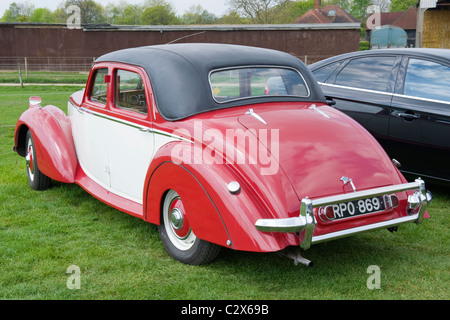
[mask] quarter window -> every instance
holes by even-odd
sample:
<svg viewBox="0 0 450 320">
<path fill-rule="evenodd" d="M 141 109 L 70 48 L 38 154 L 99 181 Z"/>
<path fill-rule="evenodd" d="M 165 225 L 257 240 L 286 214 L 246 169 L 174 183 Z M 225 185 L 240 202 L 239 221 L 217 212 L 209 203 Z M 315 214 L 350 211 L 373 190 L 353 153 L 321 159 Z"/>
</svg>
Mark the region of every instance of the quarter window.
<svg viewBox="0 0 450 320">
<path fill-rule="evenodd" d="M 350 61 L 337 76 L 335 84 L 345 86 L 378 91 L 387 92 L 388 86 L 391 76 L 392 69 L 395 61 L 395 57 L 368 57 L 366 58 L 357 58 Z"/>
<path fill-rule="evenodd" d="M 437 63 L 425 60 L 417 59 L 410 59 L 409 62 L 405 79 L 404 91 L 403 94 L 423 98 L 446 101 L 446 102 L 450 101 L 450 89 L 449 85 L 450 81 L 450 67 Z"/>
<path fill-rule="evenodd" d="M 143 82 L 141 76 L 137 73 L 125 70 L 118 69 L 115 73 L 116 84 L 115 89 L 115 106 L 118 108 L 143 114 L 147 114 L 147 102 Z"/>
<path fill-rule="evenodd" d="M 313 73 L 317 81 L 320 82 L 325 83 L 326 81 L 330 76 L 341 64 L 341 62 L 336 62 L 325 66 L 319 69 L 314 71 Z"/>
<path fill-rule="evenodd" d="M 108 73 L 108 69 L 106 68 L 96 69 L 94 76 L 94 80 L 92 88 L 90 94 L 89 99 L 92 101 L 97 102 L 102 104 L 106 104 L 107 96 L 107 83 L 105 83 L 104 78 Z"/>
</svg>

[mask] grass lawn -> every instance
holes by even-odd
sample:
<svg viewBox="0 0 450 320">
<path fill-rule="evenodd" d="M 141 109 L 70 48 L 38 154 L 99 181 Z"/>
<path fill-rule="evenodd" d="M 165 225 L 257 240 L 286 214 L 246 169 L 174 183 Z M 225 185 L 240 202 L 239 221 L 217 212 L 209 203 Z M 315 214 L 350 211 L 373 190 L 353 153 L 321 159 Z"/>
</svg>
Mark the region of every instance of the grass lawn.
<svg viewBox="0 0 450 320">
<path fill-rule="evenodd" d="M 0 299 L 159 299 L 226 300 L 234 299 L 275 300 L 345 299 L 352 300 L 398 300 L 423 299 L 450 300 L 450 261 L 449 238 L 450 202 L 449 189 L 428 185 L 435 197 L 429 208 L 431 217 L 418 226 L 411 224 L 401 226 L 396 234 L 381 230 L 314 246 L 305 253 L 305 257 L 315 262 L 314 267 L 295 266 L 290 259 L 274 254 L 240 252 L 224 249 L 214 263 L 203 266 L 187 266 L 171 259 L 166 253 L 160 241 L 156 227 L 111 208 L 89 195 L 79 187 L 55 182 L 50 190 L 35 192 L 28 186 L 24 159 L 12 151 L 15 124 L 20 114 L 27 109 L 29 95 L 41 95 L 44 104 L 53 104 L 66 111 L 67 98 L 80 87 L 24 86 L 26 87 L 0 87 Z M 367 282 L 372 273 L 366 271 L 373 265 L 380 267 L 380 289 L 368 289 Z M 68 289 L 67 282 L 73 274 L 66 272 L 71 265 L 79 266 L 79 289 Z"/>
<path fill-rule="evenodd" d="M 27 75 L 22 69 L 21 73 L 23 84 L 41 84 L 45 83 L 58 84 L 85 84 L 87 80 L 88 74 L 87 72 L 63 72 L 41 71 L 29 71 Z M 0 83 L 20 83 L 20 80 L 18 71 L 0 71 Z"/>
</svg>

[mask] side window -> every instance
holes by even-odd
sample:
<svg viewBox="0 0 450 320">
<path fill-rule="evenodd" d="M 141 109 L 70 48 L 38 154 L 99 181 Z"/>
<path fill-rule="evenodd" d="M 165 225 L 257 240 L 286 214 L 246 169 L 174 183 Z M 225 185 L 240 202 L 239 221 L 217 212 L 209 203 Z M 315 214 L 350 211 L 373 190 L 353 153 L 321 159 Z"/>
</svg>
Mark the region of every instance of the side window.
<svg viewBox="0 0 450 320">
<path fill-rule="evenodd" d="M 367 57 L 363 58 L 357 58 L 350 61 L 337 76 L 335 84 L 340 85 L 364 89 L 386 92 L 388 88 L 388 84 L 391 77 L 392 68 L 395 61 L 395 57 Z"/>
<path fill-rule="evenodd" d="M 404 94 L 406 95 L 430 99 L 441 100 L 446 102 L 450 101 L 450 67 L 437 63 L 425 60 L 415 59 L 410 59 L 409 62 L 405 79 L 404 90 Z"/>
<path fill-rule="evenodd" d="M 320 82 L 325 83 L 326 81 L 335 70 L 340 66 L 342 62 L 338 61 L 340 62 L 335 62 L 327 65 L 321 68 L 314 71 L 313 72 L 314 75 L 317 81 Z"/>
<path fill-rule="evenodd" d="M 147 104 L 144 86 L 141 76 L 137 73 L 125 70 L 118 69 L 115 73 L 115 107 L 122 109 L 137 112 L 143 114 L 147 114 Z"/>
<path fill-rule="evenodd" d="M 106 68 L 96 69 L 94 76 L 94 80 L 89 97 L 90 100 L 96 102 L 104 104 L 106 104 L 107 96 L 107 83 L 104 82 L 104 76 L 108 74 L 108 69 Z"/>
</svg>

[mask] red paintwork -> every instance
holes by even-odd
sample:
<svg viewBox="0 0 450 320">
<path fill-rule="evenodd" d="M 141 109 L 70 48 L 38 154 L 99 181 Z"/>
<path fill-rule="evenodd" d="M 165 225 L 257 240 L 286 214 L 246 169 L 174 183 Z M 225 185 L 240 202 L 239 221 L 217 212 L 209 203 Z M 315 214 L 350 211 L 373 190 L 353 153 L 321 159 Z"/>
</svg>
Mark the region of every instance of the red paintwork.
<svg viewBox="0 0 450 320">
<path fill-rule="evenodd" d="M 34 139 L 37 161 L 40 171 L 52 179 L 67 183 L 74 183 L 78 162 L 73 142 L 70 121 L 61 109 L 54 106 L 47 106 L 43 108 L 36 106 L 31 106 L 20 117 L 16 125 L 15 134 L 15 146 L 21 156 L 25 156 L 24 146 L 19 149 L 19 145 L 25 143 L 24 136 L 29 128 L 32 132 Z M 19 137 L 24 140 L 19 142 Z"/>
<path fill-rule="evenodd" d="M 214 128 L 224 133 L 227 129 L 243 128 L 243 123 L 249 128 L 280 128 L 280 160 L 281 167 L 277 174 L 264 176 L 259 173 L 259 167 L 250 165 L 186 165 L 209 193 L 225 224 L 234 248 L 241 250 L 264 251 L 277 251 L 289 245 L 298 245 L 298 239 L 290 234 L 275 233 L 271 234 L 258 232 L 254 227 L 254 223 L 261 218 L 281 218 L 298 216 L 300 207 L 300 199 L 306 197 L 315 198 L 353 191 L 349 188 L 344 189 L 340 178 L 344 175 L 352 177 L 358 190 L 403 183 L 406 181 L 373 137 L 347 116 L 327 106 L 317 106 L 330 116 L 330 120 L 309 109 L 310 104 L 284 103 L 257 105 L 210 112 L 175 123 L 161 121 L 161 125 L 156 128 L 169 132 L 182 128 L 189 131 L 191 137 L 196 136 L 192 129 L 195 122 L 201 121 L 203 130 Z M 313 235 L 318 235 L 358 226 L 406 216 L 406 193 L 399 194 L 400 206 L 392 212 L 372 214 L 326 224 L 319 219 Z M 224 186 L 233 179 L 245 186 L 239 196 L 231 196 Z M 267 126 L 245 113 L 249 108 L 253 108 L 255 112 L 267 121 Z M 217 243 L 221 242 L 212 240 L 211 236 L 205 235 L 206 240 Z M 167 146 L 166 154 L 170 155 L 171 147 Z M 150 222 L 158 223 L 158 217 Z M 329 134 L 336 131 L 340 134 Z M 214 229 L 214 223 L 209 227 Z M 179 182 L 172 185 L 179 186 Z M 166 161 L 170 161 L 168 155 Z"/>
<path fill-rule="evenodd" d="M 114 95 L 113 85 L 109 85 L 107 91 L 108 98 L 105 106 L 89 100 L 90 90 L 91 86 L 87 85 L 85 90 L 83 92 L 79 92 L 77 97 L 73 97 L 78 105 L 95 110 L 97 112 L 107 115 L 116 117 L 122 120 L 133 122 L 140 125 L 151 125 L 152 114 L 150 111 L 147 115 L 143 115 L 128 111 L 114 107 L 113 99 Z M 155 105 L 151 88 L 150 82 L 146 73 L 142 68 L 121 63 L 110 62 L 108 63 L 98 63 L 94 65 L 88 78 L 88 84 L 93 82 L 94 70 L 102 68 L 108 68 L 111 76 L 113 69 L 121 68 L 120 69 L 138 73 L 142 78 L 146 93 L 147 99 L 152 106 L 151 109 Z M 110 76 L 110 82 L 114 77 Z"/>
<path fill-rule="evenodd" d="M 151 174 L 147 194 L 147 198 L 143 205 L 146 209 L 145 220 L 156 224 L 160 224 L 160 211 L 161 201 L 166 191 L 170 189 L 175 189 L 183 201 L 187 219 L 197 237 L 218 244 L 225 245 L 229 238 L 224 224 L 221 219 L 221 216 L 209 198 L 209 194 L 210 190 L 205 190 L 203 185 L 187 169 L 182 166 L 172 163 L 168 157 L 158 156 L 158 160 L 163 163 Z"/>
<path fill-rule="evenodd" d="M 147 116 L 137 117 L 133 113 L 113 108 L 110 99 L 114 93 L 111 85 L 108 90 L 109 101 L 105 108 L 88 100 L 89 84 L 84 92 L 77 92 L 70 99 L 71 103 L 107 115 L 170 133 L 183 129 L 190 133 L 187 137 L 198 143 L 194 125 L 200 121 L 204 132 L 209 129 L 219 130 L 225 136 L 227 130 L 268 129 L 279 130 L 279 158 L 271 158 L 281 166 L 274 175 L 262 175 L 259 166 L 248 164 L 198 164 L 176 163 L 172 157 L 173 148 L 187 142 L 170 142 L 157 151 L 147 173 L 142 205 L 118 196 L 99 186 L 84 173 L 78 163 L 71 133 L 70 119 L 58 108 L 51 106 L 41 108 L 37 106 L 31 107 L 20 117 L 16 127 L 15 148 L 22 155 L 24 129 L 30 129 L 34 136 L 39 167 L 44 174 L 55 180 L 78 184 L 98 199 L 118 209 L 155 224 L 160 224 L 160 210 L 163 197 L 167 189 L 175 189 L 183 201 L 186 217 L 196 236 L 204 240 L 239 250 L 258 251 L 278 251 L 290 245 L 299 245 L 299 239 L 295 234 L 259 232 L 255 227 L 255 222 L 261 218 L 282 218 L 299 216 L 300 200 L 305 197 L 314 198 L 333 195 L 353 191 L 348 187 L 344 188 L 340 178 L 344 175 L 352 178 L 358 190 L 402 183 L 406 181 L 383 150 L 370 134 L 358 124 L 342 113 L 330 107 L 317 103 L 317 107 L 328 115 L 328 119 L 318 112 L 310 109 L 311 103 L 269 103 L 208 112 L 176 122 L 167 122 L 159 114 L 155 106 L 149 79 L 142 69 L 117 63 L 101 63 L 93 67 L 108 67 L 111 73 L 113 68 L 118 67 L 139 72 L 143 79 L 151 109 Z M 407 194 L 399 194 L 400 206 L 392 212 L 371 214 L 331 223 L 324 223 L 318 217 L 314 235 L 326 233 L 405 216 Z M 232 195 L 227 189 L 227 183 L 238 180 L 242 187 L 239 195 Z M 251 108 L 266 121 L 267 126 L 245 112 Z M 200 148 L 193 148 L 193 153 L 201 153 L 208 144 L 204 142 Z M 92 72 L 87 83 L 92 82 Z"/>
<path fill-rule="evenodd" d="M 79 167 L 78 172 L 76 178 L 74 182 L 79 185 L 93 196 L 99 200 L 106 203 L 111 206 L 117 209 L 127 213 L 134 216 L 142 218 L 142 214 L 143 210 L 141 205 L 135 202 L 129 200 L 110 192 L 97 184 L 84 173 L 81 167 Z"/>
</svg>

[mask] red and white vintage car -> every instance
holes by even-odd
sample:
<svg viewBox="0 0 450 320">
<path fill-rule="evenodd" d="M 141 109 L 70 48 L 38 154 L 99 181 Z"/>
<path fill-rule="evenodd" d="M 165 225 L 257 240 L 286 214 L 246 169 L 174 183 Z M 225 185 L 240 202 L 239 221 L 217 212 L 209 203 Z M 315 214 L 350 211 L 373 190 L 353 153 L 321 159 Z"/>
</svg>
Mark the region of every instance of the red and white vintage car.
<svg viewBox="0 0 450 320">
<path fill-rule="evenodd" d="M 200 264 L 210 262 L 216 257 L 221 247 L 256 252 L 274 252 L 293 247 L 307 249 L 313 244 L 380 228 L 394 228 L 409 221 L 418 223 L 427 216 L 426 207 L 431 198 L 421 179 L 408 183 L 374 138 L 360 125 L 339 111 L 329 106 L 319 86 L 303 63 L 289 54 L 261 48 L 216 44 L 171 44 L 121 50 L 104 55 L 94 63 L 84 90 L 75 93 L 69 98 L 67 115 L 55 106 L 42 106 L 40 97 L 31 97 L 29 107 L 20 117 L 16 125 L 14 150 L 26 159 L 29 183 L 33 189 L 44 189 L 50 186 L 51 179 L 67 183 L 75 183 L 100 200 L 118 209 L 158 226 L 162 243 L 172 257 L 186 264 Z M 311 264 L 298 253 L 294 257 L 296 263 Z"/>
</svg>

